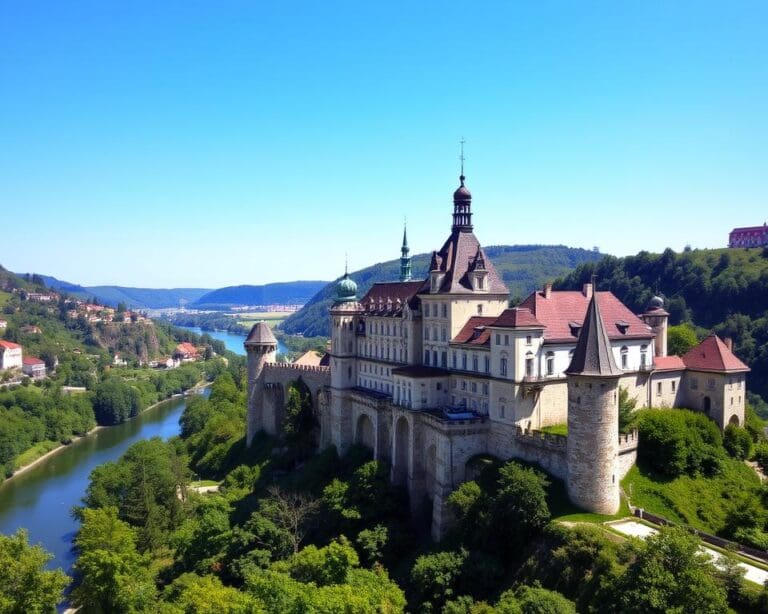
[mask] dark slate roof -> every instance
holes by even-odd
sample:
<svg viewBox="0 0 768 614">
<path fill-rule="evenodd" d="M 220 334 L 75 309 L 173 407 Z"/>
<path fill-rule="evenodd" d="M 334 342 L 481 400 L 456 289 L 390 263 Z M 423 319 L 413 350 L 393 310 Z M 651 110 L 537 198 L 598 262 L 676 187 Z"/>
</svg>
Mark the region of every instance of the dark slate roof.
<svg viewBox="0 0 768 614">
<path fill-rule="evenodd" d="M 683 355 L 682 360 L 688 369 L 699 371 L 728 372 L 746 372 L 751 369 L 739 359 L 733 353 L 720 338 L 713 334 Z"/>
<path fill-rule="evenodd" d="M 249 334 L 244 343 L 247 344 L 272 344 L 276 345 L 277 341 L 269 326 L 265 322 L 261 321 L 254 324 Z"/>
<path fill-rule="evenodd" d="M 365 315 L 376 316 L 397 316 L 401 314 L 403 306 L 407 303 L 411 309 L 418 309 L 418 300 L 415 296 L 422 286 L 423 280 L 403 282 L 383 282 L 374 284 L 359 302 L 365 311 Z"/>
<path fill-rule="evenodd" d="M 602 377 L 619 377 L 622 373 L 615 362 L 607 331 L 600 313 L 599 303 L 596 292 L 590 300 L 587 311 L 578 339 L 571 362 L 566 371 L 566 375 L 580 375 Z"/>
<path fill-rule="evenodd" d="M 440 250 L 433 255 L 432 264 L 433 270 L 439 270 L 446 273 L 438 293 L 473 293 L 468 273 L 472 264 L 478 255 L 482 256 L 488 273 L 487 284 L 487 294 L 503 294 L 507 295 L 509 291 L 492 263 L 485 254 L 477 239 L 473 233 L 454 229 Z M 428 278 L 423 284 L 421 292 L 427 294 L 430 290 L 430 282 Z"/>
</svg>

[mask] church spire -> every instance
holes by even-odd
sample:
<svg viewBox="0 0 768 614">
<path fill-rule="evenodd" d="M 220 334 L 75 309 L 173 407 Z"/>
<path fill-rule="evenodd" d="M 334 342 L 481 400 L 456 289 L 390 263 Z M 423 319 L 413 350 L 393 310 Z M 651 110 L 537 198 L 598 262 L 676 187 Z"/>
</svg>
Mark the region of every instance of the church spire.
<svg viewBox="0 0 768 614">
<path fill-rule="evenodd" d="M 461 151 L 460 158 L 461 164 L 460 187 L 455 191 L 453 196 L 454 206 L 452 231 L 471 232 L 473 228 L 471 221 L 472 214 L 471 211 L 471 192 L 465 187 L 464 163 L 465 159 L 464 154 L 464 145 L 465 141 L 462 137 L 461 144 Z"/>
<path fill-rule="evenodd" d="M 409 254 L 409 249 L 407 241 L 407 231 L 405 223 L 404 224 L 403 242 L 401 247 L 400 270 L 400 281 L 403 282 L 410 281 L 412 276 L 411 263 L 411 258 Z"/>
</svg>

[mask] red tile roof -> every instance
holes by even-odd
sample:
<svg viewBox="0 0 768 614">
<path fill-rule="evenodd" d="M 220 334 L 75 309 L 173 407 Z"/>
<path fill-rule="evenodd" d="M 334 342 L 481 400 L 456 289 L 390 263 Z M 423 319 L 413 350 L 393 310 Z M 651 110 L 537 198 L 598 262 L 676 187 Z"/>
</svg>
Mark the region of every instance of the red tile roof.
<svg viewBox="0 0 768 614">
<path fill-rule="evenodd" d="M 11 342 L 3 340 L 0 340 L 0 347 L 7 349 L 20 349 L 22 346 L 18 344 Z"/>
<path fill-rule="evenodd" d="M 183 342 L 178 344 L 176 348 L 176 353 L 188 355 L 192 356 L 197 355 L 197 348 L 189 342 Z"/>
<path fill-rule="evenodd" d="M 712 334 L 685 354 L 682 359 L 688 369 L 700 371 L 739 372 L 745 372 L 751 370 L 742 361 L 738 359 L 719 337 Z"/>
<path fill-rule="evenodd" d="M 544 325 L 538 321 L 529 308 L 523 307 L 508 308 L 498 316 L 492 326 L 515 328 L 529 328 L 533 327 L 540 328 L 544 328 Z"/>
<path fill-rule="evenodd" d="M 552 291 L 549 299 L 542 292 L 536 291 L 526 298 L 520 306 L 529 309 L 538 321 L 545 325 L 544 340 L 552 342 L 574 342 L 578 337 L 574 334 L 575 330 L 581 327 L 584 321 L 589 300 L 582 291 Z M 654 335 L 649 326 L 634 314 L 609 291 L 602 291 L 597 293 L 599 309 L 610 339 L 652 339 Z"/>
<path fill-rule="evenodd" d="M 685 364 L 680 356 L 671 355 L 664 357 L 654 357 L 653 362 L 653 366 L 656 371 L 672 371 L 683 370 L 686 368 Z"/>
<path fill-rule="evenodd" d="M 424 282 L 420 280 L 405 282 L 389 282 L 375 283 L 359 302 L 366 311 L 366 315 L 379 316 L 398 316 L 402 311 L 403 305 L 408 303 L 412 309 L 416 308 L 416 296 Z"/>
<path fill-rule="evenodd" d="M 30 366 L 35 365 L 45 365 L 44 361 L 38 358 L 34 357 L 24 357 L 23 360 L 23 364 L 26 365 Z"/>
<path fill-rule="evenodd" d="M 484 345 L 488 343 L 490 338 L 490 331 L 487 327 L 494 323 L 497 318 L 493 317 L 472 316 L 466 323 L 450 343 L 480 345 Z"/>
<path fill-rule="evenodd" d="M 437 257 L 433 254 L 433 265 L 446 274 L 439 290 L 440 293 L 468 293 L 473 292 L 468 273 L 471 265 L 480 253 L 484 261 L 487 274 L 486 286 L 489 294 L 503 294 L 507 295 L 509 291 L 497 271 L 480 246 L 479 242 L 473 233 L 454 229 L 442 247 L 437 253 Z M 430 293 L 430 282 L 428 278 L 424 283 L 420 293 Z"/>
</svg>

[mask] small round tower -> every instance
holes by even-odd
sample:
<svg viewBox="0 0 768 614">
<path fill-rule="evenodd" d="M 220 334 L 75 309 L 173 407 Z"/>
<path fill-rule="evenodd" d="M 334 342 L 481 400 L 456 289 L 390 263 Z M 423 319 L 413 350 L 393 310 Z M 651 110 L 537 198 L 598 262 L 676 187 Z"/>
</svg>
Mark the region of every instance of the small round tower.
<svg viewBox="0 0 768 614">
<path fill-rule="evenodd" d="M 667 356 L 667 338 L 669 314 L 664 308 L 664 299 L 657 295 L 651 298 L 645 311 L 640 317 L 652 330 L 655 336 L 654 345 L 655 356 L 659 357 L 663 357 Z"/>
<path fill-rule="evenodd" d="M 619 441 L 618 430 L 618 382 L 622 372 L 616 365 L 608 335 L 599 311 L 598 292 L 593 292 L 571 363 L 566 371 L 568 394 L 567 487 L 571 501 L 587 511 L 603 514 L 613 514 L 618 511 L 620 502 L 619 493 L 618 454 Z"/>
<path fill-rule="evenodd" d="M 362 306 L 357 302 L 357 285 L 349 276 L 347 270 L 338 283 L 334 302 L 330 310 L 332 331 L 331 332 L 331 387 L 337 389 L 349 388 L 355 386 L 357 377 L 356 370 L 357 339 L 356 334 L 360 316 L 363 312 Z"/>
<path fill-rule="evenodd" d="M 265 427 L 263 400 L 263 387 L 260 381 L 264 365 L 276 361 L 277 347 L 277 341 L 268 325 L 264 321 L 254 324 L 244 343 L 247 356 L 248 382 L 248 400 L 247 433 L 246 442 L 248 446 L 257 432 Z"/>
</svg>

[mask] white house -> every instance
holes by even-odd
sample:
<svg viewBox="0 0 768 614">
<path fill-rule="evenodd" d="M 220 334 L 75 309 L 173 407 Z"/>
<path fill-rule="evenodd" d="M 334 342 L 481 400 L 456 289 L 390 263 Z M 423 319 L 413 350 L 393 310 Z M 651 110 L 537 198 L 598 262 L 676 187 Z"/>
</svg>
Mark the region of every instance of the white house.
<svg viewBox="0 0 768 614">
<path fill-rule="evenodd" d="M 12 342 L 0 340 L 0 370 L 5 370 L 23 367 L 22 366 L 22 346 Z"/>
</svg>

